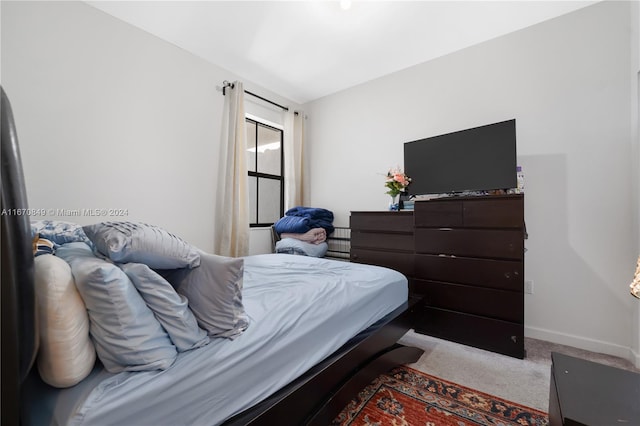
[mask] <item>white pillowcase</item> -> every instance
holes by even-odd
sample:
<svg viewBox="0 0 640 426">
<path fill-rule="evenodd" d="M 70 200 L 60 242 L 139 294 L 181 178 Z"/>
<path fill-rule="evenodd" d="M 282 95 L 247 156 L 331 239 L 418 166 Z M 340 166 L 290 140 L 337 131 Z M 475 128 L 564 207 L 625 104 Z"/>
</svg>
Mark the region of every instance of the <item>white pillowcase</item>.
<svg viewBox="0 0 640 426">
<path fill-rule="evenodd" d="M 45 254 L 35 258 L 35 286 L 37 302 L 40 345 L 37 363 L 41 378 L 49 385 L 60 388 L 73 386 L 86 377 L 92 370 L 96 357 L 95 349 L 89 335 L 89 320 L 85 305 L 76 287 L 69 263 L 51 254 Z"/>
</svg>

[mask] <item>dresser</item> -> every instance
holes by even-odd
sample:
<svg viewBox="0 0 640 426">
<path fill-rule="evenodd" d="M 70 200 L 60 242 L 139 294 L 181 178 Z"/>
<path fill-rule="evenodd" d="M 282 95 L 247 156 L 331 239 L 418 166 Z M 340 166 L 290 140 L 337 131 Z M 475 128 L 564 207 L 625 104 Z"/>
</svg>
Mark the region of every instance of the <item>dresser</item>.
<svg viewBox="0 0 640 426">
<path fill-rule="evenodd" d="M 415 202 L 415 212 L 351 212 L 351 261 L 386 266 L 400 271 L 408 277 L 411 295 L 423 297 L 425 303 L 415 318 L 414 331 L 524 359 L 524 196 L 520 194 L 479 197 L 455 197 Z"/>
<path fill-rule="evenodd" d="M 351 234 L 350 249 L 350 261 L 355 262 L 383 266 L 399 271 L 409 278 L 413 276 L 414 266 L 414 225 L 413 212 L 405 211 L 390 211 L 388 212 L 351 212 L 350 221 Z"/>
<path fill-rule="evenodd" d="M 502 196 L 472 197 L 457 197 L 416 202 L 414 230 L 415 250 L 413 283 L 415 292 L 425 295 L 426 305 L 414 328 L 416 332 L 423 333 L 524 359 L 524 195 Z"/>
</svg>

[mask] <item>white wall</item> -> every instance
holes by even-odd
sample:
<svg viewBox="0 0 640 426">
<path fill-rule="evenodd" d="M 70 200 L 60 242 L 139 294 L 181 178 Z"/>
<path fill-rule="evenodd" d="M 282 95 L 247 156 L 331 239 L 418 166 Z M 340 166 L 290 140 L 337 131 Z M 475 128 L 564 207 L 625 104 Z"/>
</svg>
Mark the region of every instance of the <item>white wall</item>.
<svg viewBox="0 0 640 426">
<path fill-rule="evenodd" d="M 388 203 L 382 179 L 388 168 L 403 163 L 403 142 L 513 118 L 517 120 L 518 159 L 526 175 L 525 211 L 527 230 L 526 279 L 535 281 L 534 294 L 526 296 L 525 333 L 529 336 L 631 357 L 633 300 L 628 295 L 629 276 L 633 271 L 637 235 L 630 233 L 634 223 L 633 210 L 630 117 L 631 112 L 629 2 L 604 2 L 523 30 L 346 90 L 308 104 L 308 137 L 311 149 L 311 204 L 334 210 L 337 225 L 347 225 L 350 210 L 382 210 Z"/>
<path fill-rule="evenodd" d="M 220 90 L 223 80 L 235 81 L 239 77 L 81 2 L 10 2 L 2 1 L 2 61 L 1 68 L 2 84 L 12 103 L 22 153 L 30 207 L 48 209 L 122 208 L 129 210 L 126 217 L 97 217 L 58 215 L 48 217 L 85 224 L 105 220 L 138 220 L 162 226 L 207 251 L 213 250 L 213 230 L 221 115 L 224 99 Z M 245 88 L 282 104 L 295 106 L 291 102 L 245 80 Z"/>
</svg>

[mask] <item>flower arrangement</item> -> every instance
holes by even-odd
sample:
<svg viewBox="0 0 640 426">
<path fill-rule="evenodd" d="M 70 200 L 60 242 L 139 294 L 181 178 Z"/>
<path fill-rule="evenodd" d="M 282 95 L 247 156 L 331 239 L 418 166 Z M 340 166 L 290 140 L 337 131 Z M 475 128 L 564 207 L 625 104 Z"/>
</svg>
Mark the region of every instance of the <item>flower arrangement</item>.
<svg viewBox="0 0 640 426">
<path fill-rule="evenodd" d="M 385 186 L 388 189 L 386 193 L 392 197 L 395 197 L 405 190 L 412 180 L 398 167 L 391 169 L 387 172 Z"/>
</svg>

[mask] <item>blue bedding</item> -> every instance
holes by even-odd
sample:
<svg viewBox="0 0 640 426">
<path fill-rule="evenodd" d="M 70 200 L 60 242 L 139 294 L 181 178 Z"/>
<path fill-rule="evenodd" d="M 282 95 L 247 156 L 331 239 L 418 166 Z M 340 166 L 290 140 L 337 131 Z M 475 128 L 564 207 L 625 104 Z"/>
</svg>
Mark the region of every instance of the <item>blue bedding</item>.
<svg viewBox="0 0 640 426">
<path fill-rule="evenodd" d="M 274 226 L 275 231 L 279 234 L 287 233 L 291 233 L 304 234 L 312 229 L 311 223 L 309 219 L 305 217 L 291 216 L 284 216 L 276 222 Z"/>
<path fill-rule="evenodd" d="M 309 257 L 278 254 L 245 257 L 243 302 L 251 323 L 246 331 L 234 340 L 215 338 L 209 345 L 179 354 L 174 364 L 165 371 L 127 372 L 112 374 L 98 369 L 76 387 L 60 390 L 49 389 L 55 401 L 51 418 L 32 419 L 34 424 L 73 425 L 216 425 L 259 402 L 296 378 L 347 342 L 352 337 L 404 303 L 408 296 L 407 280 L 401 273 L 385 268 Z M 39 411 L 41 417 L 47 417 L 44 411 Z"/>
<path fill-rule="evenodd" d="M 320 208 L 304 207 L 300 206 L 289 209 L 285 213 L 285 215 L 274 224 L 274 229 L 278 234 L 287 233 L 305 233 L 314 228 L 324 228 L 329 236 L 334 230 L 333 221 L 334 217 L 333 213 L 328 210 Z"/>
</svg>

